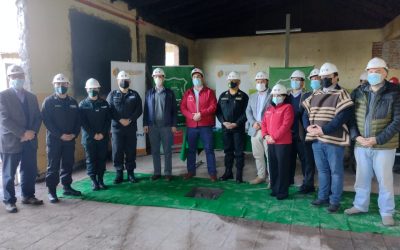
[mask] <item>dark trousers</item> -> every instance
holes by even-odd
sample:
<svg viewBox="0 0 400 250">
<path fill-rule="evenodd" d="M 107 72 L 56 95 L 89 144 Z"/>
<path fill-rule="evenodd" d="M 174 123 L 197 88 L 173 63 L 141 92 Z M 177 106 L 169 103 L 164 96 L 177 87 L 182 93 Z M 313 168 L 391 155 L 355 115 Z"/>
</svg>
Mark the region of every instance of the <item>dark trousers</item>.
<svg viewBox="0 0 400 250">
<path fill-rule="evenodd" d="M 305 148 L 304 142 L 297 136 L 293 136 L 293 140 L 291 146 L 290 167 L 289 173 L 290 179 L 290 184 L 294 184 L 294 180 L 296 169 L 297 161 L 297 157 L 298 155 L 301 165 L 302 173 L 304 178 L 307 161 L 306 163 L 305 151 L 304 146 Z"/>
<path fill-rule="evenodd" d="M 291 150 L 292 146 L 289 144 L 268 144 L 268 154 L 270 173 L 270 178 L 272 193 L 278 196 L 287 196 L 288 194 L 290 178 L 291 178 L 289 170 L 290 170 L 290 162 Z"/>
<path fill-rule="evenodd" d="M 29 142 L 25 142 L 21 153 L 0 153 L 3 164 L 2 172 L 3 190 L 4 199 L 3 202 L 8 204 L 12 204 L 16 203 L 15 191 L 15 187 L 14 182 L 16 171 L 19 164 L 20 164 L 21 188 L 22 198 L 28 198 L 35 197 L 35 182 L 37 175 L 37 149 L 32 146 Z"/>
<path fill-rule="evenodd" d="M 125 169 L 129 172 L 133 171 L 136 167 L 136 155 L 137 141 L 136 132 L 134 133 L 112 132 L 112 148 L 113 164 L 116 170 L 123 170 L 125 165 Z"/>
<path fill-rule="evenodd" d="M 75 140 L 70 141 L 66 142 L 60 139 L 51 137 L 47 141 L 47 157 L 48 163 L 46 177 L 46 186 L 49 188 L 55 188 L 59 183 L 61 177 L 61 183 L 63 186 L 67 186 L 71 185 L 72 181 L 72 173 L 74 162 Z"/>
<path fill-rule="evenodd" d="M 314 183 L 315 167 L 316 169 L 314 155 L 312 147 L 312 142 L 305 142 L 304 145 L 305 158 L 306 162 L 305 167 L 303 174 L 304 179 L 303 180 L 303 186 L 309 188 L 310 188 L 314 187 Z"/>
<path fill-rule="evenodd" d="M 105 171 L 106 167 L 107 154 L 108 148 L 108 140 L 109 139 L 105 138 L 104 139 L 99 141 L 91 139 L 87 141 L 83 145 L 85 150 L 86 162 L 87 174 L 90 176 L 103 175 Z"/>
<path fill-rule="evenodd" d="M 209 175 L 217 175 L 216 166 L 216 162 L 215 158 L 214 147 L 213 132 L 212 127 L 208 126 L 203 126 L 205 127 L 187 128 L 187 138 L 189 149 L 188 147 L 187 162 L 187 169 L 189 173 L 196 174 L 196 158 L 198 139 L 202 141 L 206 156 L 207 164 L 208 171 Z"/>
<path fill-rule="evenodd" d="M 244 166 L 244 154 L 245 132 L 241 130 L 230 130 L 224 129 L 223 132 L 224 154 L 225 153 L 224 163 L 226 168 L 228 169 L 232 169 L 234 161 L 235 159 L 236 161 L 236 167 L 238 170 L 242 170 Z"/>
</svg>

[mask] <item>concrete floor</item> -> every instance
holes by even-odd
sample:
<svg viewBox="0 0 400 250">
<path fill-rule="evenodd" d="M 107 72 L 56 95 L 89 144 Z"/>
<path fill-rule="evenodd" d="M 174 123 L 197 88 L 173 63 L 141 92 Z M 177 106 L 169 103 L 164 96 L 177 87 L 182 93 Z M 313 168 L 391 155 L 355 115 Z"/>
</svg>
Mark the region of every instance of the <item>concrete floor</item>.
<svg viewBox="0 0 400 250">
<path fill-rule="evenodd" d="M 57 204 L 51 204 L 47 201 L 45 184 L 40 182 L 37 186 L 37 197 L 46 200 L 43 207 L 32 207 L 18 203 L 19 212 L 15 214 L 8 214 L 4 209 L 0 209 L 0 249 L 133 249 L 282 249 L 400 249 L 400 238 L 364 233 L 363 234 L 350 232 L 264 222 L 225 217 L 196 211 L 151 207 L 139 207 L 66 199 Z M 151 155 L 137 158 L 138 172 L 152 172 L 152 166 Z M 251 180 L 255 175 L 255 166 L 251 155 L 246 155 L 245 180 Z M 185 162 L 179 161 L 179 154 L 174 154 L 173 161 L 173 175 L 178 175 L 186 172 Z M 354 176 L 350 171 L 346 171 L 345 190 L 353 190 Z M 223 152 L 216 152 L 219 174 L 223 173 Z M 74 172 L 74 181 L 86 177 L 84 170 L 78 170 Z M 399 175 L 395 175 L 395 193 L 400 194 L 400 186 Z M 203 177 L 208 175 L 204 164 L 198 169 L 198 176 Z M 298 173 L 295 183 L 301 183 L 301 177 Z M 205 162 L 205 157 L 201 154 L 200 158 Z M 377 191 L 375 182 L 373 190 Z M 113 168 L 108 164 L 108 170 Z"/>
</svg>

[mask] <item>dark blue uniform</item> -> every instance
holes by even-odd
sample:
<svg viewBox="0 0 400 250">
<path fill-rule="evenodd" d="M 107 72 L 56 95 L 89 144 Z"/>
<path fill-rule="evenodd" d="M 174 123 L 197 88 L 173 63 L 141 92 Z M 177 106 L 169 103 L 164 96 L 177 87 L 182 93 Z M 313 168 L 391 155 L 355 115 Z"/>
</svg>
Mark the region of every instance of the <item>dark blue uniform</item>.
<svg viewBox="0 0 400 250">
<path fill-rule="evenodd" d="M 91 177 L 102 179 L 103 177 L 106 166 L 106 161 L 108 148 L 109 134 L 111 122 L 111 115 L 109 105 L 107 101 L 98 97 L 96 101 L 89 98 L 82 100 L 79 105 L 79 109 L 81 114 L 82 134 L 81 142 L 85 149 L 86 161 L 87 174 Z M 103 140 L 95 140 L 94 136 L 99 133 L 103 135 Z"/>
<path fill-rule="evenodd" d="M 136 91 L 129 89 L 127 93 L 123 93 L 119 90 L 114 90 L 109 93 L 107 100 L 110 105 L 112 121 L 111 131 L 112 133 L 112 146 L 113 164 L 117 171 L 121 171 L 125 168 L 129 173 L 133 172 L 136 167 L 136 153 L 137 139 L 136 135 L 137 127 L 137 120 L 142 114 L 143 110 L 142 105 L 142 101 L 139 95 Z M 132 121 L 128 126 L 124 127 L 119 121 L 121 119 L 128 119 Z"/>
<path fill-rule="evenodd" d="M 42 106 L 42 115 L 43 121 L 47 129 L 46 137 L 47 149 L 47 156 L 48 164 L 46 178 L 46 185 L 49 189 L 54 191 L 59 182 L 61 176 L 61 182 L 64 187 L 70 187 L 72 180 L 72 171 L 74 163 L 75 139 L 79 134 L 80 130 L 80 116 L 77 101 L 69 96 L 63 99 L 54 94 L 45 99 Z M 63 134 L 74 134 L 75 138 L 70 141 L 64 141 L 60 139 Z M 61 174 L 60 171 L 60 163 L 61 165 Z"/>
<path fill-rule="evenodd" d="M 231 95 L 229 90 L 221 94 L 218 101 L 217 112 L 217 119 L 221 122 L 223 129 L 223 136 L 225 159 L 224 158 L 226 171 L 220 179 L 224 180 L 232 178 L 232 170 L 234 159 L 236 160 L 236 169 L 237 167 L 236 179 L 238 182 L 242 182 L 242 173 L 244 165 L 244 160 L 245 126 L 247 120 L 246 115 L 246 110 L 249 98 L 247 94 L 240 90 L 235 95 Z M 222 124 L 225 122 L 236 123 L 237 127 L 233 129 L 228 129 Z"/>
</svg>

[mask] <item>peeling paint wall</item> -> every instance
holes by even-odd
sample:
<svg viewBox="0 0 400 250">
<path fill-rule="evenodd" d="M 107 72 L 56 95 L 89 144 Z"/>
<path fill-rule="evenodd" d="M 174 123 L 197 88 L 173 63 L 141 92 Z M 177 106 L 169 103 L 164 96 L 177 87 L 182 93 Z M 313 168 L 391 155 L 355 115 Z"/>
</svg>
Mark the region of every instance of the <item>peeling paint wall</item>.
<svg viewBox="0 0 400 250">
<path fill-rule="evenodd" d="M 319 67 L 326 61 L 336 64 L 339 70 L 340 84 L 347 88 L 351 88 L 358 84 L 360 75 L 371 57 L 372 43 L 383 39 L 382 29 L 374 29 L 372 30 L 363 30 L 309 33 L 292 34 L 290 38 L 290 66 L 304 66 L 315 65 Z M 284 67 L 285 49 L 285 35 L 266 35 L 264 36 L 240 37 L 216 39 L 203 39 L 195 41 L 195 64 L 204 68 L 209 84 L 214 88 L 216 76 L 215 66 L 221 64 L 250 64 L 250 75 L 255 75 L 258 70 L 267 70 L 269 66 L 278 67 Z"/>
</svg>

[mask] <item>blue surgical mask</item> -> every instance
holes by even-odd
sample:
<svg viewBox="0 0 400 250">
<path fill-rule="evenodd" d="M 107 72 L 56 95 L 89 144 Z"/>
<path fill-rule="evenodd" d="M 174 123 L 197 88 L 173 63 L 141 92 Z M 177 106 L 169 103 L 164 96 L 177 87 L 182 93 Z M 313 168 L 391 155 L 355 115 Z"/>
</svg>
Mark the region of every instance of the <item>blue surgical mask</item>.
<svg viewBox="0 0 400 250">
<path fill-rule="evenodd" d="M 292 89 L 296 89 L 296 90 L 300 88 L 300 81 L 296 80 L 291 80 L 291 87 Z"/>
<path fill-rule="evenodd" d="M 281 104 L 284 100 L 284 97 L 272 97 L 272 102 L 276 104 L 275 105 Z"/>
<path fill-rule="evenodd" d="M 68 87 L 62 86 L 56 86 L 58 87 L 54 87 L 56 93 L 59 94 L 66 94 L 68 89 Z"/>
<path fill-rule="evenodd" d="M 368 81 L 370 85 L 376 85 L 382 82 L 382 75 L 378 73 L 368 73 Z"/>
<path fill-rule="evenodd" d="M 200 78 L 193 78 L 192 81 L 194 86 L 198 87 L 202 85 L 202 82 Z"/>
<path fill-rule="evenodd" d="M 10 85 L 14 88 L 19 90 L 23 88 L 25 81 L 24 79 L 14 79 L 10 80 Z"/>
<path fill-rule="evenodd" d="M 319 80 L 311 80 L 311 84 L 310 85 L 313 90 L 320 89 L 321 87 L 321 81 Z"/>
</svg>

